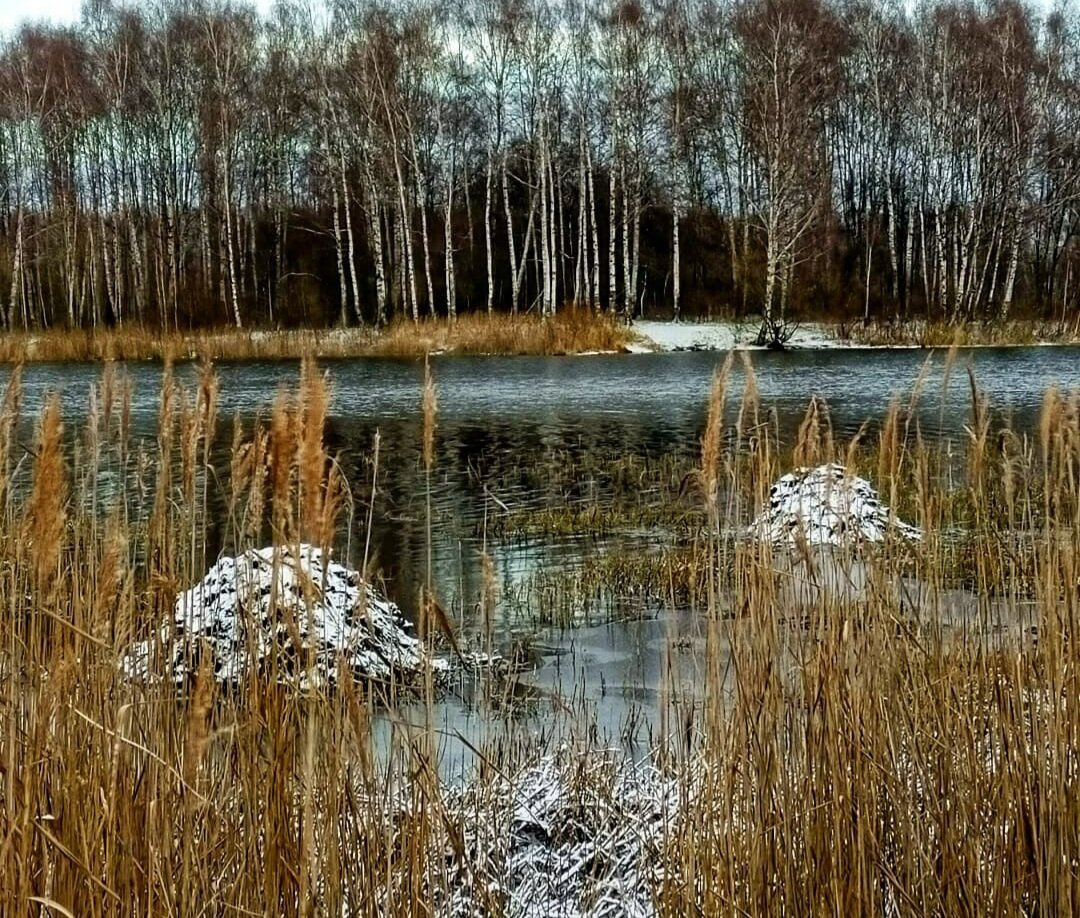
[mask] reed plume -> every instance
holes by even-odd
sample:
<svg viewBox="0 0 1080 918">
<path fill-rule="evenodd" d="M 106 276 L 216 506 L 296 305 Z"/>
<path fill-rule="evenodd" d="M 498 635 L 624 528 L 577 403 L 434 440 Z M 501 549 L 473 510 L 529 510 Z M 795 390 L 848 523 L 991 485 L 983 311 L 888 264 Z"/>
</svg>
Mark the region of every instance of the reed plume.
<svg viewBox="0 0 1080 918">
<path fill-rule="evenodd" d="M 422 445 L 422 456 L 425 469 L 429 474 L 433 467 L 435 459 L 435 440 L 436 418 L 438 407 L 438 402 L 436 389 L 430 366 L 430 361 L 425 359 L 424 380 L 422 394 L 422 418 L 423 422 Z"/>
<path fill-rule="evenodd" d="M 718 495 L 721 464 L 720 460 L 724 434 L 724 415 L 728 382 L 733 360 L 733 355 L 730 351 L 723 364 L 714 371 L 708 396 L 706 424 L 701 443 L 701 462 L 700 471 L 702 487 L 710 514 L 715 515 Z"/>
<path fill-rule="evenodd" d="M 63 426 L 59 397 L 53 392 L 47 398 L 41 414 L 35 439 L 35 459 L 33 485 L 23 520 L 24 539 L 31 548 L 38 594 L 48 599 L 53 597 L 59 585 L 59 565 L 65 533 L 68 485 L 63 446 Z"/>
<path fill-rule="evenodd" d="M 270 421 L 268 451 L 268 462 L 270 473 L 270 492 L 272 512 L 272 527 L 275 544 L 286 544 L 292 537 L 293 510 L 291 485 L 295 465 L 297 440 L 296 436 L 297 426 L 291 400 L 284 390 L 278 392 L 273 404 Z"/>
<path fill-rule="evenodd" d="M 0 520 L 6 520 L 8 490 L 10 482 L 12 449 L 15 441 L 15 428 L 20 415 L 22 394 L 22 365 L 17 365 L 11 372 L 0 409 Z"/>
</svg>

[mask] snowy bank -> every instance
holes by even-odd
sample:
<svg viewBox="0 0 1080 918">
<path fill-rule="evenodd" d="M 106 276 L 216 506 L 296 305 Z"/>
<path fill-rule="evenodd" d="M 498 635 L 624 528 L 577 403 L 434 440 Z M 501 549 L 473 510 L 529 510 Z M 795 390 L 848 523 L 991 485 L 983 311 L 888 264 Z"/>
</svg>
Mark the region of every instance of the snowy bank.
<svg viewBox="0 0 1080 918">
<path fill-rule="evenodd" d="M 754 344 L 759 328 L 758 323 L 714 322 L 699 323 L 640 320 L 634 323 L 633 330 L 645 340 L 644 350 L 667 352 L 676 351 L 724 351 L 736 349 L 765 349 Z M 811 349 L 838 348 L 848 346 L 834 335 L 829 326 L 817 322 L 795 327 L 791 338 L 786 343 L 786 347 Z M 643 348 L 635 348 L 632 352 L 638 352 Z"/>
<path fill-rule="evenodd" d="M 869 482 L 848 472 L 843 465 L 830 464 L 812 468 L 801 468 L 778 479 L 770 489 L 768 504 L 750 525 L 751 538 L 777 545 L 796 545 L 803 539 L 811 545 L 850 546 L 865 542 L 882 542 L 892 534 L 911 541 L 921 539 L 921 530 L 895 518 Z"/>
<path fill-rule="evenodd" d="M 237 684 L 252 672 L 305 689 L 334 686 L 342 668 L 358 680 L 410 679 L 418 673 L 428 657 L 398 607 L 365 583 L 358 572 L 326 558 L 320 548 L 301 543 L 296 554 L 286 547 L 249 550 L 236 557 L 221 557 L 201 581 L 177 596 L 172 619 L 161 626 L 158 637 L 133 644 L 121 661 L 122 671 L 130 678 L 146 680 L 162 675 L 182 685 L 199 669 L 202 652 L 212 654 L 212 671 L 218 683 Z"/>
</svg>

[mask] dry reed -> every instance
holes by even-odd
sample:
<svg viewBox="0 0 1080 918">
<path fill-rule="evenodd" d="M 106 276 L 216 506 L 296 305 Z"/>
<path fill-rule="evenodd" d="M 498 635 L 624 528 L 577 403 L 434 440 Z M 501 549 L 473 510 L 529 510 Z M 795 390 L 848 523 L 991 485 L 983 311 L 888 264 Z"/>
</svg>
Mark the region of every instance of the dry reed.
<svg viewBox="0 0 1080 918">
<path fill-rule="evenodd" d="M 726 369 L 714 383 L 700 459 L 709 535 L 683 547 L 710 579 L 698 610 L 709 619 L 708 687 L 696 701 L 672 691 L 661 760 L 681 798 L 651 858 L 660 876 L 653 901 L 659 914 L 1070 914 L 1080 910 L 1080 806 L 1077 796 L 1080 576 L 1080 418 L 1075 397 L 1048 392 L 1036 438 L 990 436 L 984 399 L 974 387 L 971 432 L 958 467 L 906 428 L 898 402 L 889 409 L 876 450 L 833 443 L 823 406 L 811 406 L 797 448 L 803 461 L 837 461 L 877 473 L 876 485 L 927 528 L 927 540 L 903 553 L 888 544 L 858 557 L 866 587 L 851 594 L 821 589 L 810 601 L 792 598 L 787 570 L 760 548 L 723 537 L 715 523 L 744 524 L 759 506 L 781 456 L 792 453 L 760 416 L 751 376 L 733 429 L 725 429 Z M 92 482 L 62 432 L 55 400 L 42 409 L 29 479 L 17 473 L 18 380 L 12 382 L 0 422 L 0 889 L 0 911 L 13 914 L 431 914 L 464 888 L 477 889 L 474 910 L 495 915 L 510 907 L 499 860 L 469 847 L 463 813 L 437 776 L 431 694 L 418 711 L 384 710 L 390 738 L 374 739 L 376 698 L 347 682 L 338 694 L 301 696 L 258 677 L 235 693 L 217 693 L 204 666 L 187 687 L 125 682 L 115 663 L 132 636 L 151 634 L 171 609 L 176 590 L 203 573 L 216 383 L 207 367 L 196 392 L 186 393 L 166 374 L 160 406 L 157 464 L 136 465 L 117 493 L 98 503 L 76 499 Z M 271 536 L 284 545 L 309 530 L 328 543 L 351 499 L 322 440 L 327 383 L 307 364 L 299 393 L 279 395 L 266 424 L 234 428 L 225 484 L 224 545 L 245 547 Z M 507 805 L 504 788 L 539 749 L 500 738 L 482 750 L 471 790 L 473 826 Z M 129 453 L 127 422 L 115 420 L 122 381 L 111 378 L 99 401 L 97 462 Z M 427 377 L 421 459 L 428 474 L 435 463 L 434 386 Z M 605 800 L 590 784 L 610 779 L 585 753 L 574 773 L 582 800 Z M 489 631 L 498 592 L 487 560 L 479 604 Z M 973 556 L 959 595 L 957 565 L 967 550 Z M 900 586 L 914 582 L 923 590 L 914 601 Z"/>
<path fill-rule="evenodd" d="M 160 360 L 262 360 L 375 356 L 414 358 L 430 353 L 558 355 L 600 351 L 621 351 L 635 339 L 632 332 L 613 318 L 588 310 L 569 307 L 547 319 L 532 314 L 518 315 L 477 313 L 463 314 L 454 321 L 428 318 L 418 322 L 399 320 L 385 327 L 274 330 L 256 329 L 246 330 L 228 329 L 165 333 L 137 326 L 94 330 L 49 330 L 38 332 L 9 332 L 0 339 L 0 363 Z"/>
<path fill-rule="evenodd" d="M 841 329 L 845 340 L 863 346 L 913 346 L 938 348 L 992 346 L 1025 346 L 1041 343 L 1071 344 L 1077 341 L 1076 325 L 1055 321 L 1018 320 L 985 322 L 959 322 L 912 320 L 898 322 L 844 325 Z"/>
</svg>

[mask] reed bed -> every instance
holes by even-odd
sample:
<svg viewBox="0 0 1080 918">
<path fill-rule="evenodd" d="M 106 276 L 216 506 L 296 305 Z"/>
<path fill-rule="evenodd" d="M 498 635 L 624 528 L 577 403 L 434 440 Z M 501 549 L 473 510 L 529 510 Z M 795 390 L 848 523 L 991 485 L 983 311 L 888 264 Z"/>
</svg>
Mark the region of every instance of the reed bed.
<svg viewBox="0 0 1080 918">
<path fill-rule="evenodd" d="M 463 315 L 453 322 L 441 320 L 424 320 L 419 323 L 395 322 L 378 336 L 371 353 L 378 356 L 411 357 L 419 354 L 447 352 L 477 355 L 568 355 L 585 353 L 622 351 L 635 340 L 632 331 L 616 318 L 587 309 L 568 306 L 554 316 L 546 318 L 533 314 L 474 313 Z"/>
<path fill-rule="evenodd" d="M 434 352 L 485 355 L 556 355 L 622 351 L 634 340 L 631 332 L 613 318 L 584 309 L 568 308 L 553 316 L 468 313 L 451 320 L 430 318 L 415 322 L 400 319 L 383 328 L 265 329 L 229 329 L 162 332 L 136 325 L 96 330 L 58 329 L 33 332 L 7 332 L 0 341 L 0 363 L 150 360 L 165 361 L 204 359 L 233 361 L 295 359 L 310 355 L 320 358 L 381 357 L 418 358 Z"/>
<path fill-rule="evenodd" d="M 658 687 L 664 719 L 646 775 L 612 755 L 569 698 L 549 701 L 565 710 L 568 726 L 556 741 L 509 728 L 475 751 L 478 765 L 464 786 L 449 786 L 439 773 L 432 681 L 406 707 L 393 684 L 301 693 L 254 676 L 240 691 L 223 692 L 203 669 L 178 696 L 171 684 L 125 682 L 116 665 L 124 650 L 169 617 L 175 595 L 208 569 L 211 538 L 230 549 L 309 540 L 366 569 L 365 522 L 379 507 L 358 505 L 323 441 L 327 380 L 306 360 L 295 390 L 279 393 L 267 418 L 254 426 L 219 422 L 217 380 L 208 362 L 190 390 L 165 373 L 154 461 L 133 460 L 120 372 L 107 368 L 81 431 L 64 430 L 57 401 L 23 407 L 15 372 L 0 417 L 0 911 L 40 915 L 251 914 L 535 914 L 564 905 L 579 914 L 1072 914 L 1080 907 L 1080 804 L 1078 800 L 1080 591 L 1080 398 L 1048 391 L 1038 432 L 1028 438 L 996 429 L 974 380 L 968 438 L 959 473 L 892 408 L 871 441 L 838 442 L 820 405 L 812 403 L 794 443 L 775 441 L 747 364 L 739 408 L 725 412 L 731 365 L 717 371 L 697 466 L 678 490 L 701 507 L 702 528 L 678 550 L 690 551 L 706 685 L 688 696 L 674 678 Z M 729 535 L 752 518 L 787 461 L 812 464 L 831 460 L 870 470 L 881 497 L 925 531 L 920 543 L 864 546 L 836 556 L 866 573 L 862 588 L 794 598 L 787 584 L 796 566 L 812 581 L 827 559 L 811 545 L 772 548 Z M 461 639 L 461 623 L 448 620 L 429 578 L 423 604 L 425 641 Z M 946 616 L 957 580 L 957 543 L 971 547 L 962 581 L 975 613 L 960 620 Z M 437 434 L 436 393 L 429 387 L 424 400 L 424 465 L 430 477 Z M 489 565 L 480 606 L 489 642 L 499 589 Z M 232 438 L 229 468 L 209 468 L 216 439 Z M 226 512 L 209 521 L 213 488 L 224 488 Z M 115 489 L 98 490 L 104 473 L 131 468 Z M 502 685 L 476 703 L 493 719 Z M 38 418 L 31 448 L 19 435 L 31 413 Z M 673 639 L 663 651 L 668 669 L 684 649 Z M 390 720 L 389 738 L 375 740 L 376 716 Z M 378 462 L 376 453 L 368 486 L 377 499 Z"/>
<path fill-rule="evenodd" d="M 853 344 L 865 346 L 916 346 L 926 348 L 948 348 L 957 345 L 967 347 L 992 346 L 1028 346 L 1041 343 L 1070 344 L 1080 343 L 1080 326 L 1073 322 L 1037 320 L 1020 320 L 977 322 L 950 322 L 938 320 L 910 320 L 897 322 L 847 323 L 837 326 L 838 337 Z"/>
</svg>

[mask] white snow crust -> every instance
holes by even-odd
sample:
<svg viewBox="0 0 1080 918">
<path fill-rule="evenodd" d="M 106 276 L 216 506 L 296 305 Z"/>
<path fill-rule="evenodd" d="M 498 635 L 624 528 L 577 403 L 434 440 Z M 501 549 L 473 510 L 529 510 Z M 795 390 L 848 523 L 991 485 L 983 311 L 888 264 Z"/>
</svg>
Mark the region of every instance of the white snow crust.
<svg viewBox="0 0 1080 918">
<path fill-rule="evenodd" d="M 631 329 L 646 341 L 645 351 L 699 351 L 756 350 L 765 349 L 754 344 L 759 327 L 757 323 L 741 323 L 722 321 L 709 322 L 636 320 Z M 816 349 L 835 349 L 849 346 L 838 339 L 825 324 L 808 323 L 795 328 L 786 346 L 793 348 Z"/>
<path fill-rule="evenodd" d="M 216 562 L 201 581 L 177 596 L 172 620 L 164 622 L 157 637 L 131 645 L 120 664 L 128 678 L 147 680 L 163 675 L 181 685 L 198 671 L 202 653 L 212 654 L 212 670 L 218 683 L 237 684 L 253 672 L 306 689 L 333 687 L 341 670 L 360 680 L 384 680 L 416 673 L 425 661 L 425 653 L 399 608 L 362 580 L 361 574 L 325 557 L 321 549 L 302 543 L 296 553 L 287 547 L 250 549 L 236 557 L 226 556 Z M 160 667 L 155 665 L 160 645 Z"/>
<path fill-rule="evenodd" d="M 868 481 L 847 472 L 844 466 L 834 463 L 811 468 L 801 468 L 783 476 L 774 483 L 769 492 L 768 504 L 750 526 L 750 537 L 777 545 L 797 545 L 801 538 L 811 545 L 851 546 L 866 542 L 878 543 L 893 535 L 909 540 L 920 540 L 921 532 L 918 528 L 895 518 Z"/>
<path fill-rule="evenodd" d="M 579 756 L 562 751 L 484 789 L 482 800 L 466 789 L 450 806 L 463 830 L 469 864 L 459 864 L 459 882 L 441 913 L 454 916 L 476 915 L 477 902 L 497 900 L 510 918 L 652 918 L 656 913 L 654 898 L 661 879 L 660 852 L 666 832 L 672 829 L 679 810 L 679 786 L 648 763 L 631 764 L 617 751 Z"/>
</svg>

